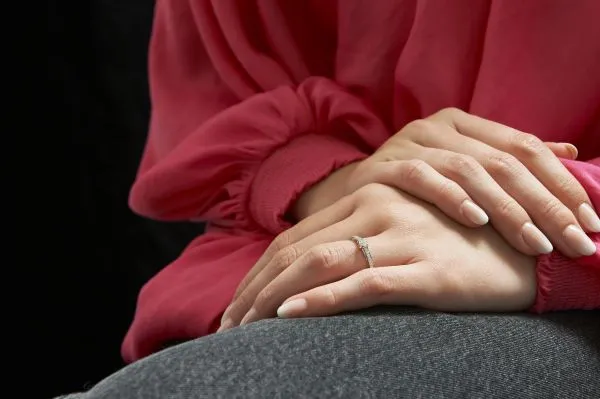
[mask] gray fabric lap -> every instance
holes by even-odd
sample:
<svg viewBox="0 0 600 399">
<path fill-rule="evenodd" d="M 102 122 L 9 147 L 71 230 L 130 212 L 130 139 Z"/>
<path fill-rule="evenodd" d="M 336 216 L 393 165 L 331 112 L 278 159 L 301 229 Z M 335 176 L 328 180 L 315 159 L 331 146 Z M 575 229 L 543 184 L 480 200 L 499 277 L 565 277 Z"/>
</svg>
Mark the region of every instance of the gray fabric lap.
<svg viewBox="0 0 600 399">
<path fill-rule="evenodd" d="M 192 341 L 169 348 L 129 366 L 99 383 L 87 393 L 77 394 L 69 399 L 137 398 L 362 398 L 590 398 L 600 390 L 600 311 L 561 312 L 538 316 L 527 314 L 449 314 L 401 308 L 385 307 L 332 317 L 290 320 L 270 319 Z"/>
</svg>

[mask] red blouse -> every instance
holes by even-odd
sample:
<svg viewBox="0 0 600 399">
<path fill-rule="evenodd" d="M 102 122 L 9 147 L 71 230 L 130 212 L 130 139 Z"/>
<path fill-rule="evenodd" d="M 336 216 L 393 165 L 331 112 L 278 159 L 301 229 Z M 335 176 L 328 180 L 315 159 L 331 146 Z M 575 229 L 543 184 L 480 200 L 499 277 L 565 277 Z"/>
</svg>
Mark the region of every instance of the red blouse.
<svg viewBox="0 0 600 399">
<path fill-rule="evenodd" d="M 146 217 L 163 220 L 208 220 L 208 232 L 192 242 L 179 258 L 151 279 L 140 293 L 135 317 L 121 349 L 125 360 L 132 361 L 156 351 L 168 341 L 198 337 L 213 332 L 236 287 L 276 234 L 290 226 L 283 216 L 300 193 L 341 166 L 365 158 L 405 124 L 450 106 L 532 133 L 546 141 L 572 142 L 579 148 L 581 161 L 563 161 L 586 189 L 596 209 L 600 209 L 600 4 L 597 0 L 504 2 L 484 0 L 347 0 L 341 1 L 211 0 L 158 0 L 150 49 L 150 80 L 153 111 L 148 141 L 130 199 L 131 209 Z M 538 258 L 538 297 L 533 311 L 600 308 L 600 254 L 572 260 L 556 252 Z M 591 236 L 600 247 L 600 233 Z"/>
</svg>

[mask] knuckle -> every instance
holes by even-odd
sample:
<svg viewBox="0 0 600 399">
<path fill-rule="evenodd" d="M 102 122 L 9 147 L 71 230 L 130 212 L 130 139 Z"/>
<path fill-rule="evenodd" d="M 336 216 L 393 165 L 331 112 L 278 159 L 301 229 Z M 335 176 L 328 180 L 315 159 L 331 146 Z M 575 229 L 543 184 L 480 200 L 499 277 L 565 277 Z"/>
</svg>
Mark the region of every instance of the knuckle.
<svg viewBox="0 0 600 399">
<path fill-rule="evenodd" d="M 514 156 L 507 153 L 501 153 L 497 154 L 494 154 L 488 157 L 487 166 L 488 171 L 494 176 L 508 177 L 516 175 L 519 169 L 520 163 Z"/>
<path fill-rule="evenodd" d="M 328 307 L 335 307 L 340 304 L 339 303 L 340 301 L 338 296 L 334 290 L 329 286 L 324 286 L 323 289 L 323 301 L 325 306 Z"/>
<path fill-rule="evenodd" d="M 417 119 L 410 122 L 404 127 L 403 131 L 403 135 L 413 138 L 418 138 L 430 133 L 436 130 L 436 124 L 434 121 L 427 119 Z"/>
<path fill-rule="evenodd" d="M 459 154 L 453 154 L 447 157 L 445 166 L 447 170 L 452 176 L 462 178 L 468 178 L 474 176 L 478 174 L 480 170 L 480 164 L 472 157 L 467 155 Z"/>
<path fill-rule="evenodd" d="M 389 191 L 389 187 L 383 184 L 377 183 L 370 183 L 357 190 L 354 194 L 357 203 L 360 204 L 368 203 L 379 198 L 383 195 Z"/>
<path fill-rule="evenodd" d="M 511 145 L 513 152 L 519 156 L 528 159 L 533 159 L 541 156 L 548 153 L 546 145 L 537 137 L 534 135 L 526 133 L 516 133 L 513 137 Z"/>
<path fill-rule="evenodd" d="M 585 191 L 573 176 L 569 174 L 565 175 L 559 174 L 555 176 L 553 183 L 554 185 L 553 191 L 559 193 L 568 193 L 568 197 L 573 201 L 573 203 L 578 205 L 584 202 L 588 201 L 587 195 Z"/>
<path fill-rule="evenodd" d="M 234 317 L 244 310 L 250 308 L 254 301 L 249 295 L 242 294 L 239 298 L 238 297 L 235 301 L 231 306 L 228 311 L 229 315 L 234 316 Z"/>
<path fill-rule="evenodd" d="M 384 226 L 395 221 L 403 219 L 406 219 L 407 204 L 395 202 L 391 202 L 381 206 L 376 210 L 375 215 L 375 219 L 380 221 Z"/>
<path fill-rule="evenodd" d="M 277 253 L 292 244 L 292 239 L 291 234 L 288 230 L 279 234 L 273 241 L 270 246 L 270 251 L 274 252 L 272 253 Z"/>
<path fill-rule="evenodd" d="M 500 201 L 495 208 L 496 208 L 496 212 L 499 216 L 500 219 L 508 218 L 512 218 L 516 215 L 520 213 L 520 208 L 516 201 L 510 198 Z"/>
<path fill-rule="evenodd" d="M 403 226 L 410 220 L 412 219 L 407 211 L 409 207 L 408 204 L 401 202 L 389 202 L 385 203 L 380 203 L 375 207 L 368 211 L 368 216 L 372 223 L 376 228 L 368 232 L 373 235 L 380 233 L 381 229 L 386 230 L 393 227 Z"/>
<path fill-rule="evenodd" d="M 401 162 L 400 173 L 400 179 L 405 181 L 414 183 L 418 183 L 424 180 L 425 176 L 429 169 L 429 165 L 425 162 L 421 160 L 417 159 L 409 160 Z"/>
<path fill-rule="evenodd" d="M 561 221 L 567 220 L 572 218 L 571 212 L 561 203 L 555 199 L 551 199 L 544 202 L 538 209 L 542 218 L 546 220 Z"/>
<path fill-rule="evenodd" d="M 293 246 L 289 246 L 281 250 L 276 253 L 271 262 L 271 266 L 276 270 L 280 271 L 284 270 L 291 264 L 299 257 L 299 251 Z"/>
<path fill-rule="evenodd" d="M 369 211 L 368 216 L 374 225 L 384 229 L 386 229 L 393 225 L 396 219 L 397 211 L 397 207 L 393 204 L 385 204 L 377 207 Z"/>
<path fill-rule="evenodd" d="M 381 275 L 381 273 L 376 269 L 371 268 L 364 270 L 364 276 L 360 283 L 360 292 L 363 294 L 373 296 L 385 296 L 392 293 L 394 288 L 392 282 L 387 278 Z"/>
<path fill-rule="evenodd" d="M 459 184 L 449 179 L 444 179 L 438 187 L 437 197 L 441 199 L 455 199 L 460 196 L 461 197 L 467 197 L 466 192 L 465 194 Z"/>
<path fill-rule="evenodd" d="M 262 307 L 262 305 L 269 303 L 272 298 L 274 298 L 275 290 L 271 287 L 268 285 L 260 291 L 256 297 L 254 304 L 255 307 Z"/>
<path fill-rule="evenodd" d="M 442 109 L 435 114 L 444 118 L 446 117 L 450 117 L 450 118 L 454 117 L 460 113 L 465 112 L 460 109 L 455 107 L 448 107 Z"/>
<path fill-rule="evenodd" d="M 308 265 L 314 268 L 321 269 L 328 269 L 334 267 L 339 264 L 340 255 L 338 250 L 331 246 L 324 245 L 320 245 L 311 249 L 308 253 L 309 260 Z"/>
</svg>

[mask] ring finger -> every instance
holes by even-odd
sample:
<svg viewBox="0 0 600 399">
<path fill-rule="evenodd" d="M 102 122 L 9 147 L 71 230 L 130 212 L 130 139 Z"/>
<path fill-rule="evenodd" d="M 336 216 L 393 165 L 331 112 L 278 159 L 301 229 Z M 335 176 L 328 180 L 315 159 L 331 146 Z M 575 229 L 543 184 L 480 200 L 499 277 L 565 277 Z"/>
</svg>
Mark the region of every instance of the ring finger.
<svg viewBox="0 0 600 399">
<path fill-rule="evenodd" d="M 299 258 L 261 290 L 254 303 L 242 320 L 241 325 L 257 320 L 274 316 L 277 308 L 286 299 L 298 293 L 303 292 L 318 286 L 340 280 L 369 267 L 366 256 L 355 242 L 347 238 L 347 240 L 318 245 L 312 248 Z M 411 244 L 409 240 L 392 240 L 389 234 L 385 233 L 364 239 L 367 244 L 367 249 L 373 257 L 374 267 L 396 264 L 409 264 L 415 262 L 414 251 L 415 246 Z"/>
<path fill-rule="evenodd" d="M 238 325 L 243 317 L 247 313 L 254 302 L 258 293 L 262 291 L 266 285 L 274 279 L 305 253 L 317 245 L 338 241 L 347 237 L 349 232 L 368 236 L 379 233 L 369 221 L 359 214 L 353 214 L 348 218 L 323 229 L 284 248 L 276 253 L 245 287 L 228 308 L 223 317 L 222 329 L 224 329 Z"/>
<path fill-rule="evenodd" d="M 346 219 L 353 213 L 354 209 L 353 203 L 349 197 L 344 197 L 337 202 L 318 212 L 311 218 L 304 219 L 286 231 L 277 236 L 257 262 L 240 283 L 234 295 L 233 300 L 235 301 L 244 290 L 249 283 L 255 278 L 279 251 L 286 247 L 295 243 L 316 232 L 326 228 Z M 229 307 L 223 315 L 222 324 L 227 318 Z"/>
</svg>

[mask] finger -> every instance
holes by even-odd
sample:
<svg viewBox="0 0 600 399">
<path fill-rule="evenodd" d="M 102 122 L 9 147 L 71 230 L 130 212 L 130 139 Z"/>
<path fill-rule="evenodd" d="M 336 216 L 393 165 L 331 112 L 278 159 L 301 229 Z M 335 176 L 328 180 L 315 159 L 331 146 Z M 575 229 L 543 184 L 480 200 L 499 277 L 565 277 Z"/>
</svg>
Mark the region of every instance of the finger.
<svg viewBox="0 0 600 399">
<path fill-rule="evenodd" d="M 456 221 L 470 227 L 485 225 L 489 220 L 488 215 L 473 201 L 465 190 L 460 185 L 444 176 L 423 160 L 417 159 L 381 162 L 373 162 L 365 173 L 369 181 L 388 185 L 399 189 L 432 204 Z"/>
<path fill-rule="evenodd" d="M 482 142 L 460 134 L 448 126 L 440 125 L 436 129 L 443 130 L 443 134 L 425 135 L 421 139 L 422 144 L 453 151 L 445 157 L 440 155 L 436 149 L 428 149 L 420 152 L 428 154 L 429 162 L 437 165 L 436 169 L 442 167 L 441 173 L 458 182 L 492 217 L 492 224 L 509 240 L 508 234 L 514 237 L 516 233 L 521 235 L 523 241 L 539 254 L 551 252 L 553 248 L 549 245 L 548 238 L 565 255 L 571 257 L 587 256 L 595 253 L 595 247 L 589 238 L 581 229 L 577 219 L 571 210 L 556 197 L 517 159 L 509 154 L 497 150 Z M 483 166 L 490 177 L 496 181 L 503 191 L 489 191 L 486 195 L 496 199 L 496 208 L 492 210 L 484 205 L 481 199 L 474 195 L 465 185 L 473 181 L 472 173 L 482 173 L 479 165 Z M 523 209 L 536 224 L 531 224 L 531 220 L 523 219 Z M 468 151 L 469 157 L 457 155 Z M 518 211 L 516 219 L 513 215 L 513 211 Z M 519 227 L 515 226 L 515 222 L 520 222 Z M 521 210 L 516 209 L 515 201 Z"/>
<path fill-rule="evenodd" d="M 591 232 L 600 232 L 600 219 L 592 207 L 591 202 L 585 190 L 578 181 L 543 142 L 534 135 L 525 133 L 491 121 L 458 111 L 450 119 L 457 131 L 464 135 L 485 143 L 499 150 L 514 156 L 561 202 L 569 208 L 584 228 Z"/>
<path fill-rule="evenodd" d="M 490 217 L 490 222 L 499 233 L 516 249 L 528 255 L 538 255 L 542 253 L 548 253 L 552 251 L 552 245 L 546 236 L 536 227 L 523 207 L 500 186 L 474 158 L 446 150 L 427 148 L 422 148 L 414 152 L 413 156 L 423 160 L 428 163 L 443 175 L 459 184 Z M 525 226 L 525 235 L 521 232 Z"/>
<path fill-rule="evenodd" d="M 577 159 L 578 155 L 578 151 L 576 147 L 569 143 L 565 143 L 545 142 L 545 144 L 553 153 L 556 157 L 563 158 L 573 160 Z"/>
<path fill-rule="evenodd" d="M 257 295 L 254 304 L 239 324 L 245 324 L 257 320 L 274 316 L 277 308 L 286 298 L 309 289 L 342 279 L 369 267 L 364 255 L 358 246 L 352 240 L 345 240 L 316 246 L 312 248 L 299 258 L 273 280 Z M 413 262 L 414 244 L 405 240 L 398 242 L 398 236 L 393 242 L 388 234 L 384 233 L 377 236 L 366 238 L 369 250 L 372 254 L 375 266 L 380 266 L 392 264 L 408 264 Z"/>
<path fill-rule="evenodd" d="M 289 229 L 277 236 L 269 246 L 265 252 L 259 259 L 255 265 L 241 281 L 234 295 L 233 300 L 237 299 L 246 287 L 267 264 L 273 257 L 278 252 L 312 234 L 347 218 L 353 213 L 354 207 L 352 202 L 349 197 L 344 197 L 335 203 L 324 209 L 316 213 L 311 217 L 304 219 Z M 223 320 L 226 320 L 227 309 L 224 314 Z"/>
<path fill-rule="evenodd" d="M 243 291 L 232 303 L 224 316 L 233 326 L 238 325 L 243 317 L 250 309 L 258 294 L 262 290 L 274 279 L 305 253 L 312 248 L 318 245 L 347 239 L 349 235 L 354 233 L 366 236 L 374 235 L 368 230 L 372 229 L 370 223 L 361 216 L 357 215 L 352 215 L 351 217 L 326 228 L 311 235 L 293 244 L 286 247 L 274 255 L 265 267 L 247 285 Z"/>
<path fill-rule="evenodd" d="M 325 316 L 353 310 L 362 309 L 377 305 L 393 305 L 421 306 L 430 302 L 440 292 L 439 283 L 425 261 L 408 265 L 376 268 L 362 270 L 344 279 L 317 287 L 291 297 L 284 302 L 277 310 L 277 316 L 285 318 Z"/>
</svg>

